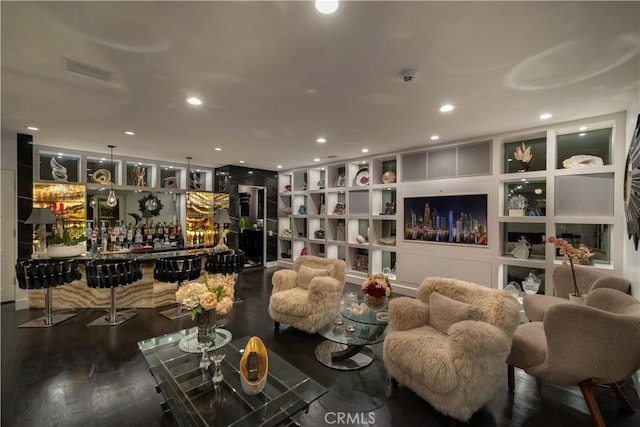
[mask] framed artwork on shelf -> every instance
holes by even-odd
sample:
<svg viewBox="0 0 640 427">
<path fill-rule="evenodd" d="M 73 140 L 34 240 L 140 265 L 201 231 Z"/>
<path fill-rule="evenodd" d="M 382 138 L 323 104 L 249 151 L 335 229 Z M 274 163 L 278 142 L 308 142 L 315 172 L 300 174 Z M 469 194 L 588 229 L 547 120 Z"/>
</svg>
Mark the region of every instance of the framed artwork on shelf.
<svg viewBox="0 0 640 427">
<path fill-rule="evenodd" d="M 404 240 L 458 244 L 488 246 L 487 234 L 488 194 L 483 194 L 466 195 L 411 197 L 404 199 Z"/>
<path fill-rule="evenodd" d="M 368 270 L 368 256 L 359 254 L 355 255 L 353 260 L 352 267 L 354 271 L 365 272 L 369 271 Z"/>
<path fill-rule="evenodd" d="M 334 215 L 343 215 L 345 212 L 345 203 L 339 202 L 335 205 L 333 212 Z"/>
<path fill-rule="evenodd" d="M 338 175 L 336 178 L 334 187 L 344 187 L 346 184 L 346 179 L 344 175 Z"/>
</svg>

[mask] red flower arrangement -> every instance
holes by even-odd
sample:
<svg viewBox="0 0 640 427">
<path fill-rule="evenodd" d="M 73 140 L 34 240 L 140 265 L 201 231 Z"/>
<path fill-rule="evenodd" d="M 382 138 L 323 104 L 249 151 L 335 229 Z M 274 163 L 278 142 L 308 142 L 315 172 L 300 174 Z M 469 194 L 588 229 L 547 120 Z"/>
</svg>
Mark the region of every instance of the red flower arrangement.
<svg viewBox="0 0 640 427">
<path fill-rule="evenodd" d="M 392 291 L 391 284 L 387 276 L 381 273 L 378 273 L 373 275 L 368 276 L 365 280 L 362 285 L 362 290 L 364 294 L 374 298 L 378 298 L 389 297 Z"/>
</svg>

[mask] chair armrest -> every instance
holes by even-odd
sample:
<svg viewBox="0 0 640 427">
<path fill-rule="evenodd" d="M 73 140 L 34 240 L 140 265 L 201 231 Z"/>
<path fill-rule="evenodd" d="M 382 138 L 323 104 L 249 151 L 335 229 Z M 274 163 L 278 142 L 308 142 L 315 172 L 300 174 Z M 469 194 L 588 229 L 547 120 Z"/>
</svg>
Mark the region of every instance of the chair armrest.
<svg viewBox="0 0 640 427">
<path fill-rule="evenodd" d="M 407 330 L 426 325 L 429 323 L 429 305 L 419 300 L 407 297 L 399 297 L 389 300 L 389 328 L 396 331 Z"/>
<path fill-rule="evenodd" d="M 640 316 L 640 301 L 632 296 L 610 288 L 600 288 L 591 291 L 587 296 L 586 305 L 592 307 L 600 309 L 611 313 L 624 314 L 628 314 Z"/>
<path fill-rule="evenodd" d="M 481 321 L 466 320 L 455 323 L 448 330 L 449 339 L 448 341 L 450 358 L 462 358 L 470 360 L 477 360 L 481 358 L 487 358 L 499 360 L 503 364 L 510 352 L 511 346 L 511 337 L 507 336 L 503 330 L 489 323 Z"/>
<path fill-rule="evenodd" d="M 296 286 L 297 274 L 294 270 L 279 270 L 273 273 L 272 279 L 272 283 L 273 287 L 272 293 L 275 293 L 283 291 L 294 288 Z"/>
<path fill-rule="evenodd" d="M 604 383 L 618 381 L 627 377 L 640 367 L 640 318 L 635 316 L 621 315 L 582 305 L 569 304 L 551 307 L 546 314 L 543 322 L 547 345 L 547 356 L 540 368 L 553 376 L 549 379 L 562 383 L 568 383 L 596 377 Z"/>
<path fill-rule="evenodd" d="M 606 276 L 600 278 L 593 282 L 589 292 L 601 288 L 608 288 L 617 290 L 624 293 L 628 294 L 630 290 L 631 284 L 627 279 L 620 277 L 610 276 Z"/>
</svg>

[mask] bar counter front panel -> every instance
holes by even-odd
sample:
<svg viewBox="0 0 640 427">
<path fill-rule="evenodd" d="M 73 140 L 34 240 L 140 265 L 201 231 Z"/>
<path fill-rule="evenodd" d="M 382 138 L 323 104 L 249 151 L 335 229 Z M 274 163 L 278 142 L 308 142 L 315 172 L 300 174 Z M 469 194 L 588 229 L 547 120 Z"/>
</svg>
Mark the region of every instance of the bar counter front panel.
<svg viewBox="0 0 640 427">
<path fill-rule="evenodd" d="M 81 279 L 53 288 L 53 309 L 76 308 L 110 308 L 110 288 L 88 288 L 84 262 L 89 259 L 107 260 L 112 259 L 139 259 L 143 275 L 142 279 L 132 284 L 116 288 L 116 295 L 118 308 L 153 308 L 171 305 L 175 303 L 175 293 L 177 289 L 177 283 L 166 283 L 153 280 L 155 259 L 188 255 L 200 255 L 204 258 L 208 254 L 217 252 L 212 248 L 196 249 L 142 252 L 132 252 L 101 254 L 94 257 L 89 254 L 77 257 L 80 262 L 79 269 L 82 275 Z M 28 290 L 30 308 L 44 308 L 46 289 Z M 204 271 L 205 260 L 203 259 L 202 266 Z"/>
</svg>

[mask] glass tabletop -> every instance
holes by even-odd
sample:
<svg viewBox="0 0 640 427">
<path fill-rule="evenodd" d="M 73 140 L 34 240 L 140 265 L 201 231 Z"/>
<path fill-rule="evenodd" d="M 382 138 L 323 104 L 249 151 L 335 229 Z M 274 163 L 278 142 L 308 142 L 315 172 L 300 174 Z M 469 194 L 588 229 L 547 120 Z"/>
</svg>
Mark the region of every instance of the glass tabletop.
<svg viewBox="0 0 640 427">
<path fill-rule="evenodd" d="M 226 354 L 221 366 L 225 381 L 218 387 L 214 388 L 211 379 L 211 372 L 199 367 L 200 354 L 182 352 L 178 344 L 183 338 L 193 333 L 196 327 L 138 342 L 138 346 L 146 360 L 179 426 L 274 426 L 284 421 L 327 392 L 326 389 L 272 351 L 268 351 L 269 368 L 266 386 L 262 392 L 254 396 L 244 394 L 240 381 L 239 364 L 245 347 L 250 337 L 244 337 L 232 341 L 215 351 Z"/>
<path fill-rule="evenodd" d="M 347 318 L 340 312 L 328 317 L 323 321 L 317 331 L 324 338 L 337 343 L 351 346 L 368 345 L 376 344 L 382 342 L 386 335 L 387 323 L 374 324 L 356 321 Z"/>
<path fill-rule="evenodd" d="M 376 314 L 383 312 L 388 312 L 388 302 L 386 302 L 380 307 L 375 308 L 367 306 L 362 299 L 359 299 L 357 304 L 340 304 L 339 313 L 347 319 L 354 322 L 363 323 L 371 325 L 385 325 L 389 321 L 379 321 Z"/>
</svg>

